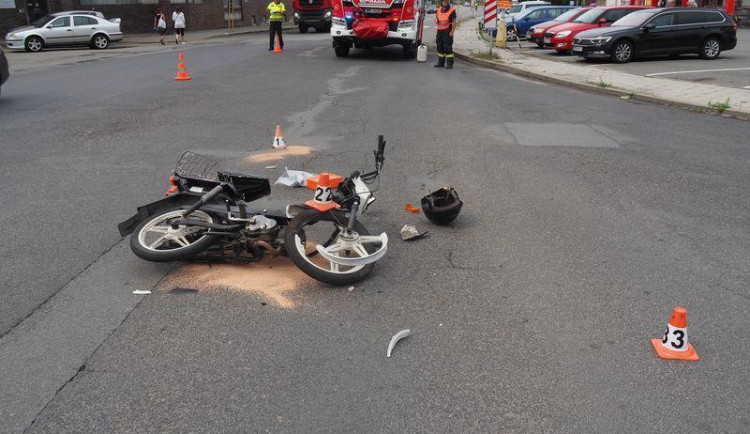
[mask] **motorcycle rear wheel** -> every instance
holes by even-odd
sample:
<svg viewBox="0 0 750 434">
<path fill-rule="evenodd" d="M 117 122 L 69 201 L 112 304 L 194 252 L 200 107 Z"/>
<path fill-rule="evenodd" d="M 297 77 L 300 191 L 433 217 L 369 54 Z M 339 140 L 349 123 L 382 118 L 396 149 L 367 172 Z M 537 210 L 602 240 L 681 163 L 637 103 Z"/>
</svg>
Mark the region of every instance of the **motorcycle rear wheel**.
<svg viewBox="0 0 750 434">
<path fill-rule="evenodd" d="M 197 226 L 177 225 L 176 229 L 169 222 L 179 220 L 186 208 L 172 208 L 161 210 L 140 222 L 130 237 L 130 246 L 135 255 L 148 261 L 155 262 L 168 262 L 186 260 L 205 250 L 219 240 L 215 237 L 205 234 L 211 230 Z M 214 217 L 200 210 L 195 210 L 188 218 L 201 220 L 207 223 L 214 223 Z"/>
<path fill-rule="evenodd" d="M 285 231 L 284 238 L 286 250 L 291 260 L 307 275 L 318 281 L 335 286 L 341 286 L 350 285 L 364 280 L 373 270 L 374 264 L 350 267 L 332 263 L 322 258 L 315 248 L 318 244 L 327 247 L 337 241 L 338 234 L 347 226 L 348 218 L 342 211 L 330 211 L 322 213 L 313 209 L 306 209 L 292 219 Z M 369 235 L 368 231 L 359 221 L 355 221 L 353 230 L 363 236 Z M 341 252 L 341 254 L 352 257 L 361 256 L 354 252 Z M 372 247 L 367 251 L 372 254 Z M 320 227 L 313 228 L 314 224 Z"/>
</svg>

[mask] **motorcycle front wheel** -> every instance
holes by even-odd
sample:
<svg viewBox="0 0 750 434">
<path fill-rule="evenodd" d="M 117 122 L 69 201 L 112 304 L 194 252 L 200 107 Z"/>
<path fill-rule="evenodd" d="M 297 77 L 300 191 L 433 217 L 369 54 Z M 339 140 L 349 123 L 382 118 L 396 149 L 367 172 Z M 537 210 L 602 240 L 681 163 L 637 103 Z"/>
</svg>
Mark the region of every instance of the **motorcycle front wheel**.
<svg viewBox="0 0 750 434">
<path fill-rule="evenodd" d="M 336 286 L 350 285 L 365 279 L 372 271 L 374 264 L 370 264 L 359 266 L 347 266 L 328 261 L 319 254 L 316 247 L 320 245 L 324 248 L 330 247 L 339 241 L 340 237 L 347 225 L 348 217 L 341 211 L 320 212 L 313 209 L 306 209 L 292 219 L 286 229 L 284 236 L 286 250 L 291 260 L 307 275 L 321 282 Z M 356 258 L 365 256 L 375 250 L 373 246 L 362 244 L 358 250 L 342 250 L 335 253 L 339 256 Z M 367 229 L 357 220 L 352 228 L 358 236 L 369 236 Z"/>
<path fill-rule="evenodd" d="M 205 250 L 217 241 L 215 236 L 206 235 L 211 229 L 198 226 L 180 225 L 175 225 L 174 222 L 182 218 L 182 213 L 186 210 L 172 208 L 159 211 L 140 222 L 131 235 L 130 242 L 131 250 L 140 258 L 153 262 L 168 262 L 186 260 Z M 197 210 L 190 214 L 189 219 L 210 223 L 214 223 L 214 218 L 201 210 Z"/>
</svg>

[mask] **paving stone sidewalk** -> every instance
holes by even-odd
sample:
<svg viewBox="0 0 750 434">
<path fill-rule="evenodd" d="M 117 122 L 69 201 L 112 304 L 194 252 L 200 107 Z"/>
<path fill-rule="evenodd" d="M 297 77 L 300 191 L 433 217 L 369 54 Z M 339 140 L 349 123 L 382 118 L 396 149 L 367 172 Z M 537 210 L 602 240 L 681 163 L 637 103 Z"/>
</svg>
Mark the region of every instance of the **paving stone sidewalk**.
<svg viewBox="0 0 750 434">
<path fill-rule="evenodd" d="M 621 72 L 560 63 L 515 53 L 501 49 L 492 49 L 500 58 L 493 60 L 480 59 L 474 56 L 480 53 L 487 53 L 489 49 L 488 43 L 481 39 L 477 23 L 473 21 L 467 21 L 456 30 L 454 41 L 454 51 L 459 58 L 488 67 L 570 86 L 636 99 L 679 106 L 696 110 L 717 111 L 709 105 L 728 102 L 728 107 L 721 113 L 745 119 L 750 119 L 750 90 L 696 83 L 689 83 L 661 78 L 647 77 Z"/>
</svg>

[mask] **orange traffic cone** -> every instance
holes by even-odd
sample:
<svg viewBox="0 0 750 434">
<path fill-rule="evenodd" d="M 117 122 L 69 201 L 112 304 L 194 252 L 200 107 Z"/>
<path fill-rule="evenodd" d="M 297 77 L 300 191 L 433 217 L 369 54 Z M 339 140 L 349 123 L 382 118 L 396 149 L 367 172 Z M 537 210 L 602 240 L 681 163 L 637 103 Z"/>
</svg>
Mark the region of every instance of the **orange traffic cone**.
<svg viewBox="0 0 750 434">
<path fill-rule="evenodd" d="M 284 144 L 282 129 L 280 125 L 277 125 L 273 142 L 272 147 L 276 149 L 285 149 L 286 147 L 285 142 Z"/>
<path fill-rule="evenodd" d="M 188 74 L 186 70 L 186 67 L 184 63 L 184 57 L 183 52 L 179 53 L 179 59 L 177 76 L 174 79 L 174 81 L 186 81 L 191 80 L 191 78 Z"/>
<path fill-rule="evenodd" d="M 310 207 L 322 212 L 328 211 L 339 207 L 339 205 L 332 201 L 332 193 L 329 173 L 321 173 L 319 177 L 319 181 L 315 191 L 314 197 L 312 200 L 308 200 L 305 204 Z"/>
<path fill-rule="evenodd" d="M 688 342 L 687 321 L 687 312 L 685 308 L 681 307 L 675 307 L 663 338 L 652 339 L 651 342 L 659 357 L 663 359 L 675 360 L 698 361 L 699 357 L 692 345 Z"/>
<path fill-rule="evenodd" d="M 275 40 L 275 46 L 273 52 L 276 53 L 280 53 L 283 51 L 280 45 L 278 37 Z"/>
</svg>

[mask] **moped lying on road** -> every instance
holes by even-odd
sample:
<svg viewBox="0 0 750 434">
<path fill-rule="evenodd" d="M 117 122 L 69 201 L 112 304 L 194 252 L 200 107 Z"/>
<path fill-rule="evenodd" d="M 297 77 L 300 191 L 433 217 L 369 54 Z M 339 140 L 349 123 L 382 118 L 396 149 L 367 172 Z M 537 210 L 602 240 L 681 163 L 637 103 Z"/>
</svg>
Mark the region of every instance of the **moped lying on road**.
<svg viewBox="0 0 750 434">
<path fill-rule="evenodd" d="M 286 254 L 305 273 L 316 280 L 333 285 L 350 285 L 366 278 L 378 260 L 386 253 L 388 241 L 386 233 L 372 237 L 357 218 L 376 200 L 368 186 L 378 178 L 384 162 L 385 139 L 379 135 L 374 171 L 363 174 L 355 170 L 332 190 L 317 186 L 315 197 L 327 202 L 329 197 L 338 207 L 329 210 L 311 205 L 289 205 L 275 209 L 252 207 L 250 203 L 270 194 L 270 184 L 267 178 L 220 170 L 220 162 L 188 151 L 182 155 L 170 180 L 173 185 L 166 198 L 138 208 L 137 214 L 117 226 L 122 236 L 130 235 L 130 247 L 137 256 L 148 261 L 161 262 L 192 260 L 243 262 L 257 262 L 267 254 Z"/>
</svg>

